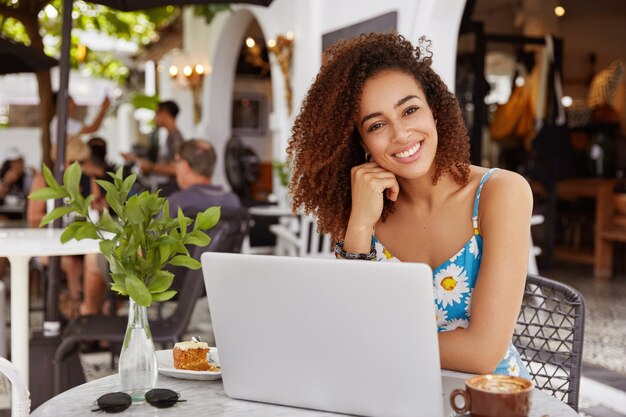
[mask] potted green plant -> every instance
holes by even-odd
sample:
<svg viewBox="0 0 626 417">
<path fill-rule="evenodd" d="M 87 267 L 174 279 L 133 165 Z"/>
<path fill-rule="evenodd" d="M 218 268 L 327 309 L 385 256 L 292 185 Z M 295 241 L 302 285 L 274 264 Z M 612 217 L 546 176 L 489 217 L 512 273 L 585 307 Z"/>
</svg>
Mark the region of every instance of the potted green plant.
<svg viewBox="0 0 626 417">
<path fill-rule="evenodd" d="M 198 214 L 193 220 L 185 216 L 179 208 L 177 218 L 170 217 L 167 199 L 149 192 L 128 196 L 136 180 L 136 174 L 123 178 L 121 168 L 115 173 L 109 173 L 113 181 L 100 180 L 96 181 L 106 192 L 105 200 L 118 219 L 113 218 L 108 210 L 104 210 L 97 221 L 89 217 L 89 207 L 94 196 L 83 197 L 79 190 L 81 171 L 78 163 L 74 163 L 65 171 L 62 184 L 58 183 L 49 169 L 44 166 L 43 173 L 47 187 L 33 192 L 29 198 L 37 200 L 64 199 L 66 204 L 51 211 L 42 219 L 40 227 L 68 214 L 75 214 L 80 219 L 68 225 L 60 237 L 63 243 L 73 239 L 79 240 L 88 238 L 98 240 L 101 251 L 110 264 L 112 282 L 111 289 L 129 298 L 129 309 L 128 324 L 119 361 L 120 382 L 123 390 L 129 392 L 135 401 L 142 401 L 144 392 L 155 387 L 157 376 L 156 356 L 147 318 L 147 308 L 154 301 L 165 301 L 171 299 L 177 292 L 169 289 L 175 276 L 164 269 L 167 264 L 197 269 L 202 265 L 190 256 L 185 245 L 207 246 L 211 239 L 205 232 L 218 222 L 220 215 L 220 207 L 212 207 Z"/>
</svg>

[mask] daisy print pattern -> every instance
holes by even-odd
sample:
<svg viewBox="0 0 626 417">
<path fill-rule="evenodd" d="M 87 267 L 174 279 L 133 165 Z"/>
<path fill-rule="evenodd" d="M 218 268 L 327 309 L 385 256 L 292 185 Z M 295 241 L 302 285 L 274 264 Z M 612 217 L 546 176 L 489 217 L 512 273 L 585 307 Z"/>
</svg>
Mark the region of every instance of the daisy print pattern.
<svg viewBox="0 0 626 417">
<path fill-rule="evenodd" d="M 474 234 L 471 239 L 469 243 L 469 249 L 468 249 L 471 254 L 475 256 L 473 257 L 477 259 L 480 254 L 478 247 L 478 245 Z"/>
<path fill-rule="evenodd" d="M 436 308 L 436 314 L 437 326 L 440 327 L 444 326 L 446 324 L 448 313 L 447 311 L 439 308 Z"/>
<path fill-rule="evenodd" d="M 465 308 L 464 308 L 466 316 L 469 318 L 471 317 L 471 309 L 472 297 L 473 289 L 469 291 L 465 299 Z"/>
<path fill-rule="evenodd" d="M 513 357 L 511 357 L 508 362 L 508 374 L 511 376 L 519 376 L 520 374 L 520 370 L 517 358 Z"/>
<path fill-rule="evenodd" d="M 444 326 L 444 331 L 449 331 L 454 330 L 458 328 L 467 328 L 469 325 L 469 321 L 465 319 L 455 319 L 448 321 Z"/>
<path fill-rule="evenodd" d="M 435 274 L 434 281 L 436 301 L 444 308 L 450 305 L 460 303 L 463 295 L 469 292 L 466 273 L 464 267 L 454 264 L 449 264 L 448 266 L 440 270 Z"/>
</svg>

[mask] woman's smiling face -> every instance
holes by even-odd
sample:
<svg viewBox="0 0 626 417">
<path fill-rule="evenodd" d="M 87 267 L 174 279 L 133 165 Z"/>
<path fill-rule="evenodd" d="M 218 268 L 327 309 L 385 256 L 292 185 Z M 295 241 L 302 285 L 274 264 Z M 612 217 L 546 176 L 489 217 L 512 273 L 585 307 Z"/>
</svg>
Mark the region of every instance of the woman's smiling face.
<svg viewBox="0 0 626 417">
<path fill-rule="evenodd" d="M 423 91 L 412 75 L 396 70 L 383 70 L 370 78 L 364 83 L 356 124 L 366 150 L 372 155 L 372 159 L 382 167 L 403 178 L 412 179 L 419 178 L 431 171 L 437 147 L 438 137 L 434 118 Z"/>
</svg>

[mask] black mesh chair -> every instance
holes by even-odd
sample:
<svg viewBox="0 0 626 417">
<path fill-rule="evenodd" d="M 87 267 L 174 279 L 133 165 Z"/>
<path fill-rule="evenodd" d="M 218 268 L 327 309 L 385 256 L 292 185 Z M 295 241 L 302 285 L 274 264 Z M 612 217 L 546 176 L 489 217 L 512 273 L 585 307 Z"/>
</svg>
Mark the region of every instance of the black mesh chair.
<svg viewBox="0 0 626 417">
<path fill-rule="evenodd" d="M 63 332 L 62 341 L 56 350 L 54 359 L 55 387 L 56 394 L 71 388 L 65 367 L 67 366 L 66 359 L 79 348 L 80 342 L 97 340 L 104 341 L 114 344 L 123 342 L 128 318 L 124 316 L 89 315 L 77 318 L 71 321 Z M 150 327 L 154 343 L 173 344 L 181 339 L 187 328 L 197 300 L 203 294 L 204 284 L 202 269 L 194 270 L 185 269 L 182 273 L 178 274 L 174 280 L 178 285 L 177 303 L 173 313 L 162 319 L 150 322 Z M 234 210 L 223 210 L 219 223 L 208 232 L 213 238 L 207 247 L 190 247 L 190 254 L 199 261 L 201 254 L 207 251 L 236 253 L 240 252 L 243 241 L 249 230 L 250 216 L 245 208 Z"/>
<path fill-rule="evenodd" d="M 546 391 L 578 411 L 579 388 L 580 384 L 585 312 L 585 304 L 582 295 L 575 289 L 562 283 L 538 276 L 528 275 L 525 288 L 524 298 L 513 336 L 513 341 L 529 371 L 536 388 Z"/>
</svg>

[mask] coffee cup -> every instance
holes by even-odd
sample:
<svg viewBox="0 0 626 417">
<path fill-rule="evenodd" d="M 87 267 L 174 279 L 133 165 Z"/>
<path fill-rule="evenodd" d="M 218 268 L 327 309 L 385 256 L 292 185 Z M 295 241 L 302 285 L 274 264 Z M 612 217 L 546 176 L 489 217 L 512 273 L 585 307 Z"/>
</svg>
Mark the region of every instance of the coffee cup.
<svg viewBox="0 0 626 417">
<path fill-rule="evenodd" d="M 450 396 L 450 403 L 453 410 L 458 414 L 470 413 L 472 417 L 528 417 L 530 407 L 530 397 L 533 386 L 532 382 L 526 379 L 514 376 L 489 374 L 475 376 L 465 380 L 465 390 L 455 389 Z M 457 397 L 463 397 L 463 406 L 457 405 Z"/>
</svg>

